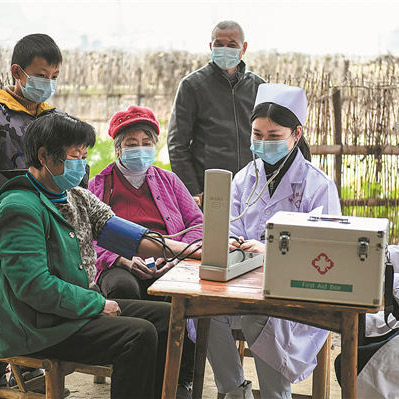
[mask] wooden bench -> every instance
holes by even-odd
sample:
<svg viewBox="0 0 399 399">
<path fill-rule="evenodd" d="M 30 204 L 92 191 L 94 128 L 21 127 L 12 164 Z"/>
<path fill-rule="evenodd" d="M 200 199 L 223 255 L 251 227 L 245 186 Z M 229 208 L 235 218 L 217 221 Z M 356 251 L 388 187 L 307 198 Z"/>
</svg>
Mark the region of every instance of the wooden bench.
<svg viewBox="0 0 399 399">
<path fill-rule="evenodd" d="M 112 366 L 96 366 L 79 363 L 44 358 L 44 359 L 21 356 L 2 358 L 0 361 L 6 363 L 10 364 L 17 383 L 16 387 L 4 388 L 0 388 L 0 399 L 59 399 L 63 397 L 65 385 L 65 376 L 74 372 L 79 372 L 96 376 L 101 378 L 110 377 L 112 373 Z M 45 370 L 44 376 L 37 377 L 25 382 L 20 371 L 21 366 L 36 368 L 41 368 Z M 45 381 L 45 394 L 36 393 L 31 391 L 43 386 L 43 378 Z"/>
</svg>

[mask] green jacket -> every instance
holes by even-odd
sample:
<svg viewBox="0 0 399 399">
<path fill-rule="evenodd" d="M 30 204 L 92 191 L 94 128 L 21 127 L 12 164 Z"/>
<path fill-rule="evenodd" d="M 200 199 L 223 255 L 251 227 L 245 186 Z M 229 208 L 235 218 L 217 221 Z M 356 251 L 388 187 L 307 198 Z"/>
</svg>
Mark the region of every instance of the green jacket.
<svg viewBox="0 0 399 399">
<path fill-rule="evenodd" d="M 105 299 L 97 292 L 89 290 L 87 274 L 81 263 L 79 243 L 73 228 L 61 215 L 54 205 L 43 194 L 38 192 L 25 176 L 19 176 L 9 181 L 0 188 L 0 356 L 22 355 L 36 352 L 65 340 L 103 310 Z"/>
</svg>

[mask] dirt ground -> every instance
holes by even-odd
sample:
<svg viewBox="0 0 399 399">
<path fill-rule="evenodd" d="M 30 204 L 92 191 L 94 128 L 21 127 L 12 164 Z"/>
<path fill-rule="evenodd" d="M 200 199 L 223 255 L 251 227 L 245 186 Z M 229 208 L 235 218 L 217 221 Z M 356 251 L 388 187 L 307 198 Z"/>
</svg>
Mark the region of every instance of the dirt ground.
<svg viewBox="0 0 399 399">
<path fill-rule="evenodd" d="M 107 377 L 105 384 L 95 384 L 93 381 L 93 376 L 78 373 L 74 373 L 66 377 L 66 385 L 71 393 L 68 399 L 105 399 L 110 397 L 110 381 Z M 340 338 L 338 334 L 333 334 L 332 345 L 330 389 L 330 399 L 339 399 L 341 396 L 341 391 L 335 376 L 334 367 L 334 361 L 336 357 L 340 352 Z M 212 370 L 207 362 L 206 370 L 203 394 L 203 399 L 217 399 L 217 390 L 213 378 Z M 258 388 L 258 383 L 254 363 L 252 358 L 244 358 L 244 366 L 246 379 L 253 381 L 254 388 Z M 312 377 L 309 377 L 308 379 L 298 384 L 294 384 L 292 387 L 293 394 L 311 394 Z"/>
</svg>

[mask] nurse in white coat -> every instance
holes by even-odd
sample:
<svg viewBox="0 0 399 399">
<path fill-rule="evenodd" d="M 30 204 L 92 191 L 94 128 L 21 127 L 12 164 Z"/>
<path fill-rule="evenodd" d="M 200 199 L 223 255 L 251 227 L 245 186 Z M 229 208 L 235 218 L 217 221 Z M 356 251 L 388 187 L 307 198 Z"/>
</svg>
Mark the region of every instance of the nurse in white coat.
<svg viewBox="0 0 399 399">
<path fill-rule="evenodd" d="M 304 158 L 302 151 L 308 156 L 307 146 L 302 137 L 302 126 L 306 120 L 307 104 L 306 95 L 302 89 L 281 84 L 263 84 L 259 86 L 254 110 L 251 118 L 252 124 L 251 150 L 259 157 L 255 162 L 259 175 L 259 181 L 255 192 L 249 202 L 259 196 L 259 200 L 249 208 L 242 218 L 231 223 L 231 233 L 242 238 L 241 249 L 254 252 L 264 252 L 264 235 L 266 223 L 277 211 L 309 212 L 322 206 L 322 213 L 336 215 L 341 214 L 339 198 L 334 182 Z M 262 399 L 291 398 L 291 383 L 296 383 L 308 377 L 316 364 L 316 356 L 326 339 L 328 331 L 298 323 L 265 316 L 244 316 L 240 317 L 219 317 L 211 320 L 208 354 L 219 392 L 227 393 L 226 398 L 253 398 L 250 384 L 246 382 L 231 332 L 231 328 L 241 326 L 255 359 Z M 232 186 L 232 202 L 231 215 L 234 219 L 243 212 L 256 180 L 255 165 L 251 162 L 235 176 Z M 261 190 L 272 175 L 277 175 L 262 194 Z"/>
</svg>

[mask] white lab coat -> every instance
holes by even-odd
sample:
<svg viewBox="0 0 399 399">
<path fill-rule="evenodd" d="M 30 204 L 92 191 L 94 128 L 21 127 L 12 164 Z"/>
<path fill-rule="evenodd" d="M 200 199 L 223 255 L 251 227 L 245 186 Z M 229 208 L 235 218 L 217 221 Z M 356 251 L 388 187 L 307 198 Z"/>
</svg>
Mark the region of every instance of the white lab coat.
<svg viewBox="0 0 399 399">
<path fill-rule="evenodd" d="M 363 399 L 399 399 L 399 336 L 395 336 L 377 351 L 366 364 L 358 376 L 357 383 L 358 398 Z M 384 312 L 381 311 L 375 314 L 366 314 L 366 336 L 377 336 L 387 334 L 390 330 L 384 320 Z M 394 295 L 399 302 L 399 245 L 390 245 L 389 249 L 391 260 L 394 266 Z M 394 319 L 392 314 L 389 319 L 389 324 L 394 328 L 399 328 L 399 322 Z"/>
<path fill-rule="evenodd" d="M 250 207 L 245 216 L 235 222 L 231 223 L 230 229 L 233 234 L 249 239 L 260 240 L 264 233 L 267 220 L 279 211 L 308 212 L 323 205 L 323 214 L 341 215 L 340 203 L 336 187 L 333 181 L 320 170 L 304 159 L 302 154 L 299 150 L 289 169 L 283 177 L 271 199 L 267 188 L 257 203 Z M 250 349 L 264 361 L 293 383 L 298 382 L 308 377 L 316 365 L 316 356 L 328 335 L 328 331 L 295 322 L 270 317 L 261 333 Z M 255 183 L 255 169 L 252 161 L 234 177 L 232 188 L 232 206 L 231 213 L 233 218 L 241 213 L 245 207 L 245 203 Z M 252 199 L 259 193 L 266 182 L 266 176 L 262 160 L 258 159 L 256 163 L 259 171 L 259 181 L 256 192 Z"/>
</svg>

